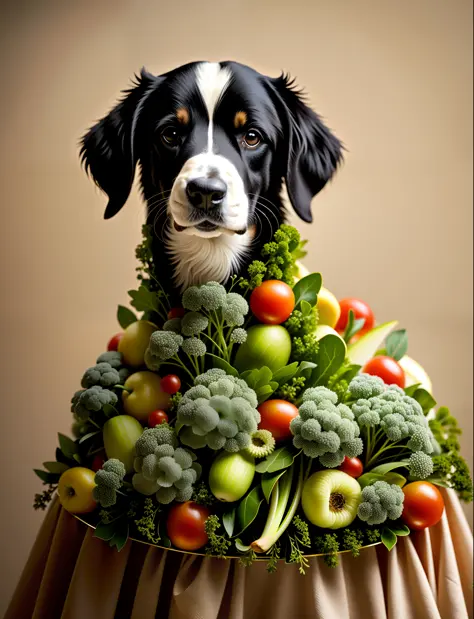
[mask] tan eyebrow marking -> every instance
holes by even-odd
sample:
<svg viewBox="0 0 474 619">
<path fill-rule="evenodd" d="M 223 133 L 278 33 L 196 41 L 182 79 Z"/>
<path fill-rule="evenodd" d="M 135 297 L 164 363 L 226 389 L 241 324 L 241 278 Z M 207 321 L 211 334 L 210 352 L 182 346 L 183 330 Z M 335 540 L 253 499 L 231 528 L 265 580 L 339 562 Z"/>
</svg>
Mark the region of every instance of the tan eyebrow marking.
<svg viewBox="0 0 474 619">
<path fill-rule="evenodd" d="M 185 107 L 181 107 L 177 109 L 176 114 L 177 119 L 179 123 L 185 124 L 185 125 L 189 123 L 190 115 L 189 116 L 189 112 Z"/>
<path fill-rule="evenodd" d="M 234 119 L 234 127 L 237 129 L 243 127 L 247 122 L 247 116 L 246 112 L 242 111 L 238 111 L 235 116 Z"/>
</svg>

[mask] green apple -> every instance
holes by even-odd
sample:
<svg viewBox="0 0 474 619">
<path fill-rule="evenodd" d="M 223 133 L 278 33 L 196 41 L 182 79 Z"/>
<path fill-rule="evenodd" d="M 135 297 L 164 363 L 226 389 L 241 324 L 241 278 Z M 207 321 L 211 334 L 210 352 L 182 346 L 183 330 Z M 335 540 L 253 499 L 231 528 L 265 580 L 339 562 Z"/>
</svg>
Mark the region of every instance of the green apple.
<svg viewBox="0 0 474 619">
<path fill-rule="evenodd" d="M 122 392 L 122 398 L 125 412 L 143 423 L 146 422 L 150 413 L 158 409 L 166 411 L 170 405 L 170 395 L 164 392 L 161 386 L 161 377 L 156 373 L 149 371 L 140 371 L 129 376 L 124 385 L 124 389 Z"/>
<path fill-rule="evenodd" d="M 133 417 L 126 415 L 118 415 L 110 419 L 104 424 L 103 431 L 103 438 L 105 451 L 108 459 L 115 458 L 121 461 L 125 466 L 127 473 L 133 472 L 133 463 L 135 455 L 135 444 L 143 432 L 143 428 L 139 422 Z"/>
<path fill-rule="evenodd" d="M 230 502 L 235 502 L 244 496 L 250 487 L 254 478 L 255 468 L 255 462 L 253 457 L 243 452 L 231 453 L 223 451 L 218 455 L 211 466 L 209 474 L 209 486 L 214 496 L 221 501 Z"/>
<path fill-rule="evenodd" d="M 317 472 L 310 476 L 303 486 L 302 497 L 302 506 L 307 519 L 314 525 L 322 528 L 337 529 L 350 525 L 356 517 L 359 504 L 361 500 L 361 488 L 356 479 L 339 470 L 325 470 Z"/>
<path fill-rule="evenodd" d="M 148 347 L 151 334 L 157 330 L 157 326 L 150 322 L 144 320 L 140 320 L 130 324 L 125 330 L 122 337 L 119 342 L 118 347 L 118 352 L 122 353 L 124 365 L 133 367 L 139 367 L 144 365 L 144 358 L 145 352 Z"/>
<path fill-rule="evenodd" d="M 321 287 L 317 297 L 317 302 L 316 307 L 318 311 L 319 321 L 319 325 L 327 325 L 333 328 L 335 327 L 339 319 L 341 311 L 339 303 L 334 294 L 324 287 Z"/>
<path fill-rule="evenodd" d="M 267 366 L 273 373 L 287 364 L 289 360 L 291 352 L 291 339 L 289 334 L 283 326 L 279 325 L 263 325 L 259 324 L 253 326 L 248 329 L 246 342 L 239 346 L 234 362 L 234 366 L 239 372 L 243 372 L 247 370 L 259 369 L 263 366 Z"/>
</svg>

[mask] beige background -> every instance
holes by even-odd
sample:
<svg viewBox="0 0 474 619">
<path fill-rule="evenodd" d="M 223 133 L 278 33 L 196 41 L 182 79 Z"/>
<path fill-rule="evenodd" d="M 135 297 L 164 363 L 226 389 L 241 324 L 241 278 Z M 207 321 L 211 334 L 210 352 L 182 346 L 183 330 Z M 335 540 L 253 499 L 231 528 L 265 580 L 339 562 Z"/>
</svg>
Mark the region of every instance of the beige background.
<svg viewBox="0 0 474 619">
<path fill-rule="evenodd" d="M 83 371 L 104 348 L 110 335 L 116 332 L 115 305 L 126 302 L 126 290 L 134 284 L 134 253 L 144 212 L 136 191 L 121 214 L 109 222 L 101 220 L 105 199 L 79 169 L 76 144 L 85 127 L 108 110 L 133 73 L 143 65 L 157 73 L 194 59 L 235 59 L 273 75 L 289 69 L 308 90 L 313 104 L 349 147 L 346 163 L 333 184 L 314 201 L 315 224 L 299 228 L 311 241 L 307 267 L 322 271 L 327 286 L 340 296 L 357 295 L 370 303 L 380 321 L 397 318 L 410 334 L 410 353 L 424 365 L 434 382 L 438 401 L 449 404 L 464 426 L 463 449 L 472 464 L 472 72 L 472 9 L 470 0 L 290 0 L 243 0 L 203 2 L 97 2 L 15 2 L 1 8 L 1 72 L 2 76 L 0 177 L 1 233 L 2 453 L 1 522 L 2 568 L 0 612 L 6 604 L 43 516 L 31 510 L 32 496 L 41 486 L 30 470 L 53 456 L 57 430 L 68 432 L 70 425 L 69 401 Z"/>
</svg>

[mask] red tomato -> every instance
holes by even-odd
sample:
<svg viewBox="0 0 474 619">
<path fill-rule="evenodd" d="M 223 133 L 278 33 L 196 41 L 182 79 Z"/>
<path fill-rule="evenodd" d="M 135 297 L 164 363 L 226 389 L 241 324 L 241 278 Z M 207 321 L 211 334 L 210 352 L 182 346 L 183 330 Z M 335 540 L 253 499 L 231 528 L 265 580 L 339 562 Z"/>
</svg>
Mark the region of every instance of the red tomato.
<svg viewBox="0 0 474 619">
<path fill-rule="evenodd" d="M 286 321 L 294 309 L 295 303 L 295 297 L 293 291 L 290 286 L 283 282 L 278 280 L 267 280 L 254 289 L 250 297 L 250 307 L 252 312 L 261 323 L 274 325 L 278 325 Z"/>
<path fill-rule="evenodd" d="M 270 431 L 276 441 L 289 439 L 293 437 L 289 425 L 292 419 L 298 415 L 298 408 L 290 402 L 283 400 L 274 399 L 263 402 L 258 408 L 261 418 L 258 428 Z"/>
<path fill-rule="evenodd" d="M 410 529 L 419 530 L 436 525 L 440 520 L 444 510 L 444 500 L 438 488 L 429 482 L 425 481 L 417 481 L 405 485 L 402 489 L 405 496 L 401 518 Z"/>
<path fill-rule="evenodd" d="M 104 456 L 105 456 L 105 451 L 103 455 L 99 454 L 95 455 L 91 465 L 91 469 L 96 472 L 102 468 L 106 460 Z"/>
<path fill-rule="evenodd" d="M 360 459 L 356 457 L 349 458 L 345 455 L 344 460 L 338 469 L 344 472 L 353 478 L 357 478 L 361 476 L 363 472 L 363 465 Z"/>
<path fill-rule="evenodd" d="M 370 330 L 374 327 L 375 321 L 374 315 L 371 309 L 364 301 L 353 298 L 345 298 L 339 302 L 341 313 L 335 329 L 340 332 L 344 332 L 348 322 L 349 311 L 353 310 L 355 319 L 365 319 L 365 323 L 359 333 L 364 333 Z"/>
<path fill-rule="evenodd" d="M 167 315 L 168 319 L 179 318 L 183 317 L 185 315 L 186 311 L 184 308 L 180 307 L 174 307 L 169 311 Z"/>
<path fill-rule="evenodd" d="M 179 390 L 181 386 L 181 382 L 178 376 L 170 374 L 162 378 L 160 384 L 162 390 L 166 393 L 172 395 L 176 394 Z"/>
<path fill-rule="evenodd" d="M 393 358 L 386 356 L 377 356 L 372 359 L 364 366 L 362 371 L 365 373 L 380 377 L 387 385 L 394 384 L 404 389 L 405 385 L 405 375 L 404 371 L 398 362 Z"/>
<path fill-rule="evenodd" d="M 195 503 L 191 501 L 181 503 L 177 503 L 170 509 L 167 520 L 167 530 L 168 536 L 173 545 L 180 549 L 191 551 L 199 549 L 207 543 L 208 539 L 205 529 L 205 523 L 211 512 L 207 507 Z"/>
<path fill-rule="evenodd" d="M 124 334 L 125 333 L 121 332 L 113 336 L 109 341 L 107 346 L 107 350 L 110 351 L 117 351 L 118 349 L 118 345 Z"/>
<path fill-rule="evenodd" d="M 168 416 L 165 411 L 161 410 L 154 410 L 148 417 L 148 425 L 151 429 L 152 428 L 164 422 L 168 423 Z"/>
</svg>

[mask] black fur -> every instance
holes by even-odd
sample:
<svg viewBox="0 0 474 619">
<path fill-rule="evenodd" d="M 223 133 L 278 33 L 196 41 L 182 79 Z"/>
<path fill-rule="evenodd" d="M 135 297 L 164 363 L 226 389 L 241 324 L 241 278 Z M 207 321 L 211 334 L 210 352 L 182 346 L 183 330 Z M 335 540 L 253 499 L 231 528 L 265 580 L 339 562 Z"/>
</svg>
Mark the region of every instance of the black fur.
<svg viewBox="0 0 474 619">
<path fill-rule="evenodd" d="M 252 260 L 286 216 L 280 195 L 284 178 L 291 203 L 300 218 L 307 222 L 312 222 L 311 200 L 329 181 L 342 159 L 342 144 L 306 104 L 301 93 L 295 89 L 292 81 L 285 75 L 275 79 L 264 76 L 245 66 L 232 62 L 220 63 L 232 71 L 232 79 L 215 112 L 214 121 L 219 142 L 219 153 L 231 160 L 239 172 L 250 200 L 249 222 L 257 225 L 256 239 L 247 261 Z M 163 233 L 170 224 L 165 204 L 173 183 L 185 161 L 203 150 L 205 111 L 195 83 L 195 62 L 160 76 L 153 76 L 144 70 L 112 111 L 89 130 L 82 139 L 81 157 L 86 169 L 109 199 L 104 215 L 106 219 L 115 215 L 127 201 L 133 182 L 136 168 L 140 164 L 140 185 L 148 207 L 147 223 L 152 224 L 155 231 L 153 252 L 161 280 L 167 279 L 172 289 L 172 270 Z M 192 119 L 186 137 L 178 149 L 166 149 L 157 134 L 181 106 L 191 110 Z M 243 151 L 231 121 L 238 110 L 245 110 L 250 118 L 249 124 L 260 129 L 266 140 L 255 152 Z"/>
</svg>

